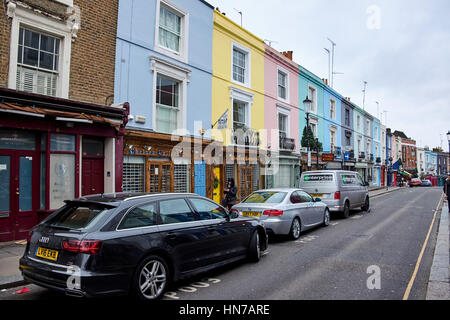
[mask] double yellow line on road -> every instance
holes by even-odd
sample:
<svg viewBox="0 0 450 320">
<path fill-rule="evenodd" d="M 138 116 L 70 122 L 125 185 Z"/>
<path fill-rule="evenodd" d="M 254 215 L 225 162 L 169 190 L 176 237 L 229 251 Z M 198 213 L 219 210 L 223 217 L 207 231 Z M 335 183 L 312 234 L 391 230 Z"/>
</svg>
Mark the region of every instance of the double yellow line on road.
<svg viewBox="0 0 450 320">
<path fill-rule="evenodd" d="M 408 300 L 413 284 L 417 275 L 420 264 L 426 247 L 433 227 L 439 208 L 440 207 L 444 197 L 444 194 L 442 194 L 437 206 L 430 226 L 426 237 L 420 253 L 413 273 L 405 292 L 402 300 Z"/>
</svg>

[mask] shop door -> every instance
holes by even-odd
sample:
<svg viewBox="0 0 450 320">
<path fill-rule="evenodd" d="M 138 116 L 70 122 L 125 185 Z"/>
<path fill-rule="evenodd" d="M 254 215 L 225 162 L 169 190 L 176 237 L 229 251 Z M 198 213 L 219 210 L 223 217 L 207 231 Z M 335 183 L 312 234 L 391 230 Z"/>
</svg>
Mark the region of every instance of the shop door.
<svg viewBox="0 0 450 320">
<path fill-rule="evenodd" d="M 173 167 L 172 163 L 161 163 L 149 162 L 148 169 L 149 167 L 149 181 L 148 192 L 163 192 L 161 193 L 169 192 L 173 192 Z"/>
<path fill-rule="evenodd" d="M 217 203 L 221 203 L 221 189 L 222 191 L 221 182 L 221 167 L 214 167 L 214 181 L 213 188 L 214 186 L 213 193 L 213 200 Z"/>
<path fill-rule="evenodd" d="M 36 215 L 33 211 L 34 191 L 36 185 L 33 181 L 36 171 L 37 159 L 34 152 L 26 151 L 13 151 L 0 151 L 0 242 L 16 240 L 26 239 L 28 232 L 37 222 Z"/>
<path fill-rule="evenodd" d="M 239 201 L 241 201 L 250 194 L 251 194 L 253 190 L 252 185 L 253 187 L 253 168 L 250 166 L 242 166 L 244 167 L 240 167 L 240 197 Z"/>
<path fill-rule="evenodd" d="M 88 159 L 84 158 L 82 164 L 82 195 L 99 194 L 104 192 L 104 159 Z"/>
</svg>

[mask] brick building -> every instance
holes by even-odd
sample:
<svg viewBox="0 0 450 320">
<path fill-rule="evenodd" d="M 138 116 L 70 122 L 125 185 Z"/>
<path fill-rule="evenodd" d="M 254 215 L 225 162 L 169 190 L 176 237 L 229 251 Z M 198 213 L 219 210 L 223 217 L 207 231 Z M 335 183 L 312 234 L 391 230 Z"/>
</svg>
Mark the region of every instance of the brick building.
<svg viewBox="0 0 450 320">
<path fill-rule="evenodd" d="M 128 104 L 113 105 L 116 36 L 118 7 L 118 0 L 93 1 L 89 0 L 8 0 L 0 2 L 0 95 L 0 196 L 0 242 L 25 238 L 30 228 L 48 214 L 62 205 L 64 200 L 88 194 L 120 191 L 122 187 L 123 137 L 129 111 Z"/>
<path fill-rule="evenodd" d="M 408 137 L 401 131 L 396 131 L 392 134 L 400 138 L 401 146 L 401 156 L 403 169 L 411 173 L 417 169 L 417 158 L 416 141 Z"/>
</svg>

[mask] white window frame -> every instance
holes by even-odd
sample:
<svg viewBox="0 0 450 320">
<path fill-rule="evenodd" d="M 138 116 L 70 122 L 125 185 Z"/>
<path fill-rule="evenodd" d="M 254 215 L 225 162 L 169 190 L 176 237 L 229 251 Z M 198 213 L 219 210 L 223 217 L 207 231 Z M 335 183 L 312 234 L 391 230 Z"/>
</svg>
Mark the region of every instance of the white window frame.
<svg viewBox="0 0 450 320">
<path fill-rule="evenodd" d="M 337 140 L 338 140 L 337 136 L 338 128 L 336 126 L 332 125 L 331 124 L 329 128 L 330 138 L 330 148 L 331 150 L 331 146 L 337 147 Z M 332 138 L 332 133 L 334 133 L 335 139 L 333 146 L 331 143 Z"/>
<path fill-rule="evenodd" d="M 155 35 L 154 50 L 157 52 L 165 55 L 176 60 L 186 63 L 188 63 L 189 41 L 189 13 L 170 2 L 166 0 L 157 0 L 156 5 Z M 177 15 L 181 17 L 181 22 L 180 43 L 179 52 L 170 49 L 163 46 L 159 44 L 159 32 L 160 10 L 160 6 L 164 6 L 168 10 Z"/>
<path fill-rule="evenodd" d="M 52 1 L 58 2 L 65 5 L 69 7 L 73 7 L 73 0 L 54 0 Z"/>
<path fill-rule="evenodd" d="M 330 119 L 335 120 L 336 120 L 336 100 L 332 98 L 330 98 Z M 331 116 L 331 112 L 333 109 L 333 117 Z"/>
<path fill-rule="evenodd" d="M 313 129 L 314 138 L 318 138 L 318 118 L 312 117 L 310 117 L 309 121 L 310 125 L 312 124 L 314 125 L 316 129 L 315 132 Z M 312 129 L 312 127 L 310 128 Z"/>
<path fill-rule="evenodd" d="M 57 86 L 56 97 L 68 99 L 69 95 L 70 64 L 71 58 L 72 30 L 70 26 L 66 24 L 47 17 L 16 5 L 15 9 L 12 13 L 8 12 L 8 16 L 12 18 L 10 42 L 10 55 L 8 81 L 8 88 L 16 90 L 16 80 L 18 64 L 17 62 L 19 35 L 20 28 L 22 27 L 53 36 L 60 39 L 59 58 Z"/>
<path fill-rule="evenodd" d="M 314 86 L 310 84 L 308 86 L 308 97 L 311 101 L 312 99 L 311 108 L 309 111 L 311 113 L 317 114 L 318 112 L 318 108 L 317 95 L 318 95 L 317 91 L 317 87 Z M 314 97 L 309 97 L 310 89 L 313 89 L 314 91 Z"/>
<path fill-rule="evenodd" d="M 158 74 L 164 77 L 166 77 L 179 82 L 179 108 L 177 122 L 177 134 L 182 135 L 188 134 L 187 129 L 187 86 L 190 81 L 191 70 L 184 68 L 162 59 L 152 56 L 151 59 L 151 71 L 153 72 L 152 105 L 152 127 L 156 132 L 156 92 L 157 78 Z"/>
<path fill-rule="evenodd" d="M 253 103 L 253 94 L 235 87 L 230 86 L 230 95 L 231 103 L 230 107 L 231 119 L 231 129 L 233 129 L 234 123 L 234 115 L 233 110 L 234 104 L 234 100 L 241 102 L 246 104 L 245 117 L 246 117 L 245 121 L 245 125 L 249 128 L 251 128 L 251 107 Z"/>
<path fill-rule="evenodd" d="M 251 50 L 248 48 L 240 44 L 233 41 L 232 40 L 231 51 L 231 82 L 248 88 L 251 88 Z M 233 59 L 234 49 L 236 49 L 241 52 L 245 54 L 245 60 L 246 66 L 245 68 L 244 79 L 246 81 L 242 82 L 238 81 L 233 78 Z"/>
<path fill-rule="evenodd" d="M 361 119 L 360 115 L 357 115 L 357 131 L 361 132 L 360 127 L 361 129 Z"/>
<path fill-rule="evenodd" d="M 290 84 L 289 80 L 290 76 L 288 71 L 285 69 L 279 66 L 277 66 L 277 95 L 278 99 L 284 102 L 289 103 L 290 103 Z M 279 96 L 278 87 L 279 86 L 278 79 L 278 74 L 281 73 L 285 75 L 286 79 L 285 87 L 286 89 L 286 98 L 283 98 Z"/>
<path fill-rule="evenodd" d="M 286 116 L 286 123 L 287 121 L 286 128 L 286 138 L 290 138 L 291 137 L 290 124 L 290 108 L 280 105 L 277 105 L 277 127 L 278 125 L 279 116 L 280 114 Z M 279 131 L 279 126 L 278 128 L 278 133 Z"/>
</svg>

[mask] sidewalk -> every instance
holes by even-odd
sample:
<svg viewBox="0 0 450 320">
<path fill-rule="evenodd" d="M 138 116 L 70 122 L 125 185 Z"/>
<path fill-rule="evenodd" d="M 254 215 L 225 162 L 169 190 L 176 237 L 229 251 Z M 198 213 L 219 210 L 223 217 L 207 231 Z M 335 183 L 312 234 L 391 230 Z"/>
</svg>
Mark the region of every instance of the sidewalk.
<svg viewBox="0 0 450 320">
<path fill-rule="evenodd" d="M 0 290 L 6 288 L 17 286 L 23 284 L 24 280 L 20 273 L 19 268 L 19 260 L 22 256 L 24 252 L 26 244 L 26 239 L 25 241 L 17 241 L 4 243 L 0 243 Z"/>
<path fill-rule="evenodd" d="M 441 212 L 440 221 L 436 245 L 427 290 L 426 300 L 450 300 L 450 292 L 449 275 L 450 270 L 449 226 L 449 218 L 447 201 L 444 201 Z"/>
<path fill-rule="evenodd" d="M 377 196 L 388 193 L 396 191 L 402 189 L 402 187 L 395 186 L 392 186 L 388 187 L 369 187 L 369 196 L 372 197 Z M 405 188 L 404 186 L 403 188 Z"/>
</svg>

